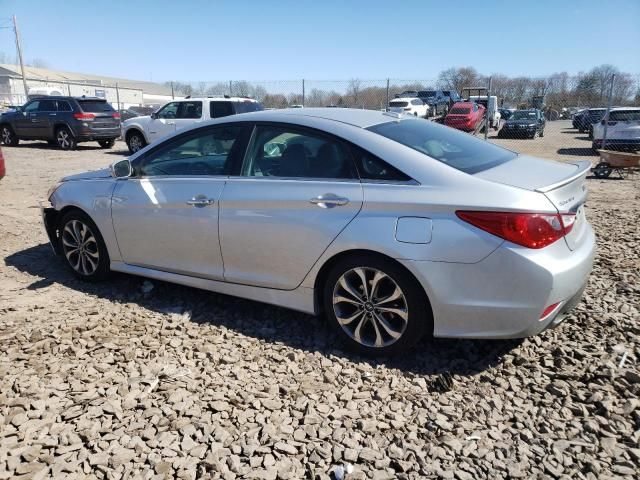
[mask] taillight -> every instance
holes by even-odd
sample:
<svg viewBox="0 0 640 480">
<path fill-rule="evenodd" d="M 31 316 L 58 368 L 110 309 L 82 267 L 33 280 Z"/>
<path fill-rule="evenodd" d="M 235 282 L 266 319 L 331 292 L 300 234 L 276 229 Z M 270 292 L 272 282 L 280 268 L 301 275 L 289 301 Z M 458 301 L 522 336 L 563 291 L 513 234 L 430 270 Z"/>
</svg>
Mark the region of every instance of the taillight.
<svg viewBox="0 0 640 480">
<path fill-rule="evenodd" d="M 119 119 L 121 118 L 121 114 L 118 112 L 114 112 L 113 114 L 113 118 L 115 119 Z"/>
<path fill-rule="evenodd" d="M 461 219 L 485 231 L 511 242 L 528 248 L 539 249 L 549 245 L 562 238 L 570 232 L 575 222 L 575 214 L 557 214 L 535 213 L 506 212 L 468 211 L 457 211 L 456 215 Z"/>
<path fill-rule="evenodd" d="M 95 119 L 95 114 L 91 113 L 83 113 L 79 112 L 73 114 L 73 117 L 78 120 L 91 120 Z"/>
</svg>

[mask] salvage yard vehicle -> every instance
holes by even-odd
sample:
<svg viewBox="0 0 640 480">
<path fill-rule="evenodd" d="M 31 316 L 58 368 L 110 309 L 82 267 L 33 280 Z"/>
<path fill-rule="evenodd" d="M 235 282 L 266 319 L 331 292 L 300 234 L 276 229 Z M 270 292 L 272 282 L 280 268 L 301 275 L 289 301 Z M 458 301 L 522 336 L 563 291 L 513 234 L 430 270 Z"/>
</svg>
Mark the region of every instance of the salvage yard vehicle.
<svg viewBox="0 0 640 480">
<path fill-rule="evenodd" d="M 524 139 L 526 138 L 533 139 L 544 136 L 544 129 L 546 125 L 546 120 L 540 110 L 534 109 L 527 110 L 515 110 L 502 126 L 498 134 L 499 139 L 508 137 Z"/>
<path fill-rule="evenodd" d="M 218 118 L 241 113 L 263 110 L 262 105 L 253 98 L 221 96 L 215 97 L 193 98 L 189 97 L 169 102 L 151 115 L 135 117 L 122 123 L 122 137 L 125 141 L 130 152 L 134 153 L 160 138 L 173 133 L 178 130 L 206 120 Z"/>
<path fill-rule="evenodd" d="M 485 112 L 485 107 L 474 102 L 461 102 L 454 104 L 447 114 L 444 120 L 444 125 L 467 132 L 474 132 L 480 128 L 484 120 Z"/>
<path fill-rule="evenodd" d="M 120 115 L 105 99 L 93 97 L 48 96 L 35 98 L 16 110 L 0 114 L 0 139 L 4 145 L 17 146 L 20 140 L 45 140 L 52 146 L 57 146 L 64 150 L 73 150 L 79 142 L 97 141 L 102 148 L 111 148 L 120 134 Z"/>
<path fill-rule="evenodd" d="M 392 99 L 389 103 L 388 112 L 401 113 L 417 116 L 423 118 L 428 118 L 430 107 L 424 103 L 421 99 L 417 98 L 408 97 L 404 98 Z"/>
<path fill-rule="evenodd" d="M 429 106 L 429 115 L 434 116 L 446 114 L 449 108 L 449 98 L 445 96 L 443 92 L 438 90 L 423 90 L 418 92 L 417 97 Z"/>
<path fill-rule="evenodd" d="M 573 117 L 572 122 L 573 127 L 577 129 L 581 133 L 585 133 L 589 131 L 590 126 L 601 121 L 604 116 L 606 112 L 606 108 L 591 108 L 584 110 Z"/>
<path fill-rule="evenodd" d="M 595 247 L 594 234 L 584 214 L 585 180 L 591 162 L 559 163 L 518 154 L 438 124 L 401 114 L 342 108 L 309 108 L 248 113 L 204 122 L 178 132 L 103 170 L 68 176 L 52 187 L 42 211 L 45 228 L 53 247 L 76 277 L 90 281 L 102 280 L 113 270 L 284 306 L 312 314 L 323 314 L 347 345 L 360 353 L 385 355 L 403 353 L 423 336 L 470 338 L 516 338 L 535 334 L 560 323 L 579 300 L 592 267 Z"/>
<path fill-rule="evenodd" d="M 612 108 L 608 116 L 593 126 L 593 139 L 592 146 L 594 150 L 606 147 L 602 145 L 604 135 L 605 121 L 607 124 L 607 131 L 606 148 L 613 150 L 619 149 L 624 150 L 636 151 L 640 150 L 640 107 Z"/>
</svg>

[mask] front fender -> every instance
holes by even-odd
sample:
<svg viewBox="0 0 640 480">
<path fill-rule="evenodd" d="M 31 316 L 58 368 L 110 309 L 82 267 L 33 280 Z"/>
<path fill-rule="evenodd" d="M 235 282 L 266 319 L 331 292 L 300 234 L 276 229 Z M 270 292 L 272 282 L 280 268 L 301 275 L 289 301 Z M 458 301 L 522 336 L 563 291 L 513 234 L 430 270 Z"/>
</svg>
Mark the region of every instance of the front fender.
<svg viewBox="0 0 640 480">
<path fill-rule="evenodd" d="M 128 131 L 134 129 L 138 131 L 142 134 L 144 138 L 147 143 L 151 143 L 148 136 L 146 129 L 147 123 L 136 121 L 130 124 L 123 124 L 122 129 L 122 137 L 126 142 L 126 136 Z"/>
</svg>

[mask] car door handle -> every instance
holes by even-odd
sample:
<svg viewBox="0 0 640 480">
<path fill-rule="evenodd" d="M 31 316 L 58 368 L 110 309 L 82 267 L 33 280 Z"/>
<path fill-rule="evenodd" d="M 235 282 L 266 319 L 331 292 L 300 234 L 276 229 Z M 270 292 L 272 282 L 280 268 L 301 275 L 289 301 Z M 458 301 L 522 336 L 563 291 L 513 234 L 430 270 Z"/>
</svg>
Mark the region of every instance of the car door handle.
<svg viewBox="0 0 640 480">
<path fill-rule="evenodd" d="M 318 206 L 322 208 L 332 208 L 336 206 L 341 206 L 345 205 L 349 203 L 349 199 L 344 197 L 340 197 L 331 193 L 327 193 L 310 199 L 309 202 Z"/>
<path fill-rule="evenodd" d="M 38 119 L 34 118 L 35 119 L 31 119 L 32 124 L 33 123 L 37 123 L 38 121 Z"/>
<path fill-rule="evenodd" d="M 168 122 L 165 124 L 170 125 L 175 125 L 175 122 Z"/>
<path fill-rule="evenodd" d="M 49 113 L 50 116 L 55 116 L 58 114 L 54 113 Z"/>
<path fill-rule="evenodd" d="M 190 200 L 186 201 L 186 204 L 196 207 L 202 207 L 209 206 L 215 203 L 215 200 L 207 198 L 203 195 L 199 195 L 194 197 Z"/>
</svg>

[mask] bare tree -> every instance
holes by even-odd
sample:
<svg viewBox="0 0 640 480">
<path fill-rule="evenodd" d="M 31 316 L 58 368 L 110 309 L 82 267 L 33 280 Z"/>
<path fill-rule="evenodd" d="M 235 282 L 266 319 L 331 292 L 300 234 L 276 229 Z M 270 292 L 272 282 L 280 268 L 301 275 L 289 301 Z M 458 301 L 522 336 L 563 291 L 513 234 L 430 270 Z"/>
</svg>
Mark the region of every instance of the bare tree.
<svg viewBox="0 0 640 480">
<path fill-rule="evenodd" d="M 352 98 L 352 101 L 354 105 L 358 105 L 359 101 L 359 95 L 361 83 L 362 82 L 358 79 L 352 79 L 349 81 L 348 92 L 347 90 L 348 95 Z"/>
</svg>

